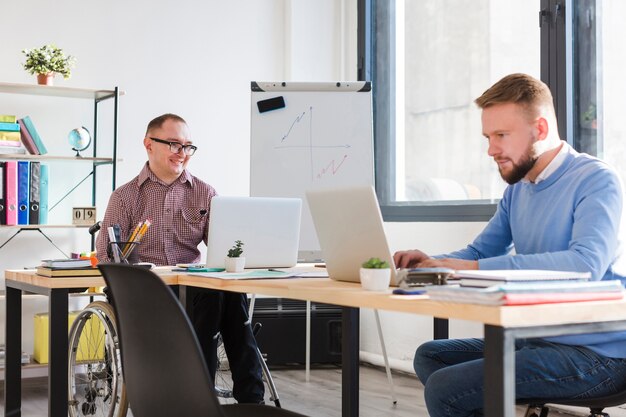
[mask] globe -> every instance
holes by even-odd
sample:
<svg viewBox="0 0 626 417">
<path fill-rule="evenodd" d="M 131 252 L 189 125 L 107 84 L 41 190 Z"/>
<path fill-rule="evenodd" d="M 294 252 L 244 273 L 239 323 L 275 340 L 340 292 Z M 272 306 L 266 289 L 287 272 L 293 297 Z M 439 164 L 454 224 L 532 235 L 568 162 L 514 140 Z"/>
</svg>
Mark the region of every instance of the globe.
<svg viewBox="0 0 626 417">
<path fill-rule="evenodd" d="M 76 157 L 80 156 L 79 152 L 86 149 L 90 145 L 92 140 L 91 135 L 87 128 L 83 127 L 79 127 L 71 130 L 68 135 L 68 139 L 69 143 L 74 151 L 76 151 Z"/>
</svg>

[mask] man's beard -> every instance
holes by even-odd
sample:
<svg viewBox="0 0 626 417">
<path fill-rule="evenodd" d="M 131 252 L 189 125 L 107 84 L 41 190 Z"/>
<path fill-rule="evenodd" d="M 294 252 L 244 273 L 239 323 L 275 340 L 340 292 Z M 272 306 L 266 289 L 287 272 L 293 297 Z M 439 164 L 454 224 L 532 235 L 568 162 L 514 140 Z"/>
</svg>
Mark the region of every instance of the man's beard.
<svg viewBox="0 0 626 417">
<path fill-rule="evenodd" d="M 500 175 L 507 183 L 511 185 L 516 183 L 523 179 L 534 166 L 538 158 L 533 149 L 531 144 L 523 159 L 518 163 L 513 163 L 513 167 L 510 173 L 504 174 L 500 169 Z"/>
</svg>

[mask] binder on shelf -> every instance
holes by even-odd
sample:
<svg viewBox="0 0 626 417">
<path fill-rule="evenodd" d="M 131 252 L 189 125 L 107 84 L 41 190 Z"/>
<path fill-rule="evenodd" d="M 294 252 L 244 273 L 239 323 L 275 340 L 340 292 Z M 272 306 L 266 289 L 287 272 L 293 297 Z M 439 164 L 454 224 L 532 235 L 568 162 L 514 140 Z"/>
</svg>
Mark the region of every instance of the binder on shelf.
<svg viewBox="0 0 626 417">
<path fill-rule="evenodd" d="M 29 197 L 29 224 L 39 224 L 40 216 L 40 162 L 35 161 L 31 161 L 30 164 Z"/>
<path fill-rule="evenodd" d="M 0 141 L 18 142 L 19 144 L 20 138 L 20 132 L 18 131 L 4 131 L 0 130 Z"/>
<path fill-rule="evenodd" d="M 33 123 L 29 116 L 25 116 L 22 120 L 34 143 L 38 150 L 39 154 L 43 155 L 47 153 L 47 150 L 36 129 L 35 128 Z"/>
<path fill-rule="evenodd" d="M 38 155 L 39 152 L 33 140 L 22 119 L 18 119 L 18 123 L 20 126 L 20 134 L 21 140 L 24 146 L 29 153 L 33 155 Z"/>
<path fill-rule="evenodd" d="M 16 123 L 17 121 L 17 117 L 14 115 L 10 115 L 0 114 L 0 122 L 9 123 Z"/>
<path fill-rule="evenodd" d="M 30 174 L 29 169 L 29 161 L 17 161 L 17 176 L 17 225 L 29 225 L 29 219 L 29 178 Z"/>
<path fill-rule="evenodd" d="M 5 199 L 5 190 L 4 169 L 5 162 L 0 162 L 0 225 L 6 225 L 6 220 Z"/>
<path fill-rule="evenodd" d="M 26 149 L 19 144 L 16 146 L 11 145 L 9 146 L 3 146 L 2 144 L 7 141 L 4 141 L 0 142 L 0 154 L 26 154 Z"/>
<path fill-rule="evenodd" d="M 0 121 L 0 131 L 4 131 L 19 132 L 20 129 L 18 124 L 14 122 L 6 122 Z"/>
<path fill-rule="evenodd" d="M 0 146 L 13 146 L 17 147 L 21 145 L 20 138 L 20 125 L 16 122 L 5 122 L 0 119 Z"/>
<path fill-rule="evenodd" d="M 40 166 L 40 186 L 39 190 L 40 194 L 39 207 L 39 224 L 48 224 L 48 211 L 49 207 L 48 200 L 49 169 L 48 165 L 42 164 Z"/>
<path fill-rule="evenodd" d="M 6 210 L 6 225 L 17 225 L 17 161 L 4 161 L 4 168 L 5 192 Z"/>
<path fill-rule="evenodd" d="M 20 140 L 19 139 L 17 140 L 0 140 L 0 147 L 4 147 L 2 148 L 8 147 L 13 148 L 17 148 L 21 147 L 22 144 Z"/>
</svg>

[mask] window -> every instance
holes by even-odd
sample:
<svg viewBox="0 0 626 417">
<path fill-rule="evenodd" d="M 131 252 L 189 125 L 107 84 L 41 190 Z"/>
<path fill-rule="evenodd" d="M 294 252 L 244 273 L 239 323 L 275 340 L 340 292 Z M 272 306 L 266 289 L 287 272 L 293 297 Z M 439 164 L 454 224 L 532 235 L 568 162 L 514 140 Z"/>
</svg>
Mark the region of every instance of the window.
<svg viewBox="0 0 626 417">
<path fill-rule="evenodd" d="M 623 22 L 626 17 L 626 5 L 621 1 L 608 0 L 602 1 L 582 0 L 575 2 L 573 13 L 573 69 L 574 89 L 573 118 L 575 145 L 579 150 L 600 157 L 616 168 L 623 181 L 626 180 L 626 165 L 623 160 L 626 155 L 626 128 L 623 123 L 626 106 L 626 80 L 623 75 L 623 71 L 626 66 L 626 52 L 620 42 L 626 37 L 626 31 Z"/>
<path fill-rule="evenodd" d="M 618 75 L 626 63 L 618 44 L 625 34 L 619 23 L 625 17 L 623 2 L 612 0 L 535 0 L 360 0 L 360 53 L 363 65 L 359 72 L 361 79 L 372 79 L 374 88 L 374 127 L 376 162 L 376 187 L 385 221 L 485 221 L 491 217 L 506 185 L 497 172 L 497 167 L 486 154 L 487 145 L 481 134 L 480 112 L 472 101 L 504 75 L 515 72 L 524 72 L 541 79 L 549 85 L 554 95 L 561 136 L 581 151 L 604 157 L 615 165 L 626 146 L 623 129 L 619 124 L 619 111 L 625 109 L 624 78 Z"/>
</svg>

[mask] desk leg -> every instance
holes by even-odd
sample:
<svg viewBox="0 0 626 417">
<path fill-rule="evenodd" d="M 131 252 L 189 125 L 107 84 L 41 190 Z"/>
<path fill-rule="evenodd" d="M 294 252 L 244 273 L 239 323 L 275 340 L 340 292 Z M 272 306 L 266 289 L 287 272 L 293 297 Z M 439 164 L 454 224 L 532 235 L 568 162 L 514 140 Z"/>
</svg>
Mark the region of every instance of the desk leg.
<svg viewBox="0 0 626 417">
<path fill-rule="evenodd" d="M 449 323 L 448 319 L 445 319 L 434 317 L 433 321 L 434 329 L 434 340 L 443 339 L 449 339 Z"/>
<path fill-rule="evenodd" d="M 191 288 L 184 285 L 178 285 L 178 298 L 180 302 L 182 307 L 185 311 L 188 317 L 192 320 L 192 311 L 191 306 L 192 304 L 190 299 L 191 295 Z"/>
<path fill-rule="evenodd" d="M 515 417 L 515 340 L 512 334 L 501 327 L 488 325 L 485 325 L 484 329 L 485 343 L 484 350 L 485 354 L 484 369 L 484 381 L 485 385 L 484 396 L 484 405 L 485 417 Z"/>
<path fill-rule="evenodd" d="M 48 415 L 52 417 L 64 417 L 68 415 L 68 350 L 69 346 L 68 337 L 68 295 L 69 291 L 66 289 L 51 289 L 49 297 L 49 388 L 49 406 Z"/>
<path fill-rule="evenodd" d="M 359 413 L 359 320 L 359 308 L 342 307 L 342 417 L 358 417 Z"/>
<path fill-rule="evenodd" d="M 22 332 L 22 291 L 18 289 L 6 287 L 6 311 L 5 317 L 11 319 L 6 321 L 6 332 L 5 341 L 6 345 L 5 370 L 5 416 L 17 417 L 21 416 L 21 354 Z"/>
</svg>

